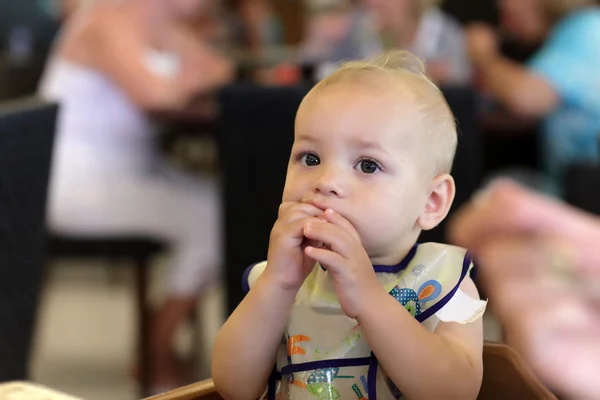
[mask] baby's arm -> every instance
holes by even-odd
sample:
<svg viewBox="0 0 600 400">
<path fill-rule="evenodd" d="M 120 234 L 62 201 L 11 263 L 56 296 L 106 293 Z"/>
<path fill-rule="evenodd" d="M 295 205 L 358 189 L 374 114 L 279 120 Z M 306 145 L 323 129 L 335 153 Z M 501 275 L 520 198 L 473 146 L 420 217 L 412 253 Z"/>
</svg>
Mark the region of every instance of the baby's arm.
<svg viewBox="0 0 600 400">
<path fill-rule="evenodd" d="M 284 289 L 280 289 L 278 285 L 270 284 L 268 276 L 262 275 L 224 325 L 219 333 L 214 346 L 211 373 L 216 386 L 220 394 L 226 399 L 257 399 L 266 389 L 269 376 L 276 361 L 277 350 L 280 343 L 296 292 Z"/>
<path fill-rule="evenodd" d="M 217 389 L 223 397 L 231 400 L 242 399 L 255 400 L 266 390 L 268 379 L 276 360 L 278 348 L 297 292 L 314 266 L 314 262 L 303 255 L 302 245 L 304 238 L 303 230 L 306 223 L 315 220 L 323 211 L 309 204 L 293 203 L 283 203 L 280 208 L 278 218 L 271 233 L 267 266 L 249 292 L 224 325 L 218 335 L 214 346 L 212 364 L 212 375 Z"/>
<path fill-rule="evenodd" d="M 385 292 L 379 299 L 371 299 L 371 312 L 366 313 L 358 321 L 366 338 L 384 370 L 407 398 L 411 400 L 427 399 L 476 399 L 480 388 L 483 372 L 482 354 L 483 344 L 483 328 L 481 318 L 469 324 L 448 323 L 440 322 L 435 333 L 431 333 L 409 314 L 399 302 Z M 465 278 L 460 286 L 460 290 L 474 299 L 479 299 L 478 291 L 471 278 Z"/>
</svg>

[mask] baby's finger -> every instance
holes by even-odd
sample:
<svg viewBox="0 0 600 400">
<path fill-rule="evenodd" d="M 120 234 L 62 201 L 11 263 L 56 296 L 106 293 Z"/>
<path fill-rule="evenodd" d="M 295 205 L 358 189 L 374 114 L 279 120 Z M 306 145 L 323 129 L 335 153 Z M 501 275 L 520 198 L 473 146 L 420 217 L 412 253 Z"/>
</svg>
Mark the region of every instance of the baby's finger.
<svg viewBox="0 0 600 400">
<path fill-rule="evenodd" d="M 322 210 L 312 205 L 307 203 L 291 202 L 284 202 L 279 206 L 278 217 L 280 218 L 284 217 L 288 213 L 294 211 L 301 211 L 312 216 L 319 216 L 323 214 Z"/>
<path fill-rule="evenodd" d="M 345 260 L 342 256 L 335 252 L 331 250 L 323 248 L 318 248 L 311 246 L 307 246 L 304 251 L 307 256 L 319 263 L 330 272 L 335 273 L 343 270 L 344 266 Z"/>
<path fill-rule="evenodd" d="M 306 223 L 304 230 L 304 235 L 309 239 L 329 245 L 333 251 L 346 258 L 350 258 L 357 246 L 353 238 L 345 230 L 338 226 L 331 223 L 314 223 L 311 221 Z"/>
<path fill-rule="evenodd" d="M 331 209 L 327 209 L 325 212 L 325 218 L 330 222 L 340 227 L 350 234 L 358 243 L 362 243 L 360 237 L 358 233 L 352 224 L 344 217 L 339 213 Z"/>
<path fill-rule="evenodd" d="M 323 222 L 327 222 L 325 218 L 319 216 L 315 216 L 308 213 L 302 210 L 293 210 L 279 219 L 279 223 L 285 226 L 290 224 L 298 220 L 302 219 L 308 221 Z"/>
<path fill-rule="evenodd" d="M 300 217 L 288 222 L 288 223 L 280 225 L 278 232 L 278 234 L 287 236 L 293 239 L 299 239 L 302 241 L 305 237 L 304 231 L 306 224 L 310 223 L 316 225 L 320 224 L 325 224 L 326 221 L 317 217 L 311 217 L 304 214 Z"/>
</svg>

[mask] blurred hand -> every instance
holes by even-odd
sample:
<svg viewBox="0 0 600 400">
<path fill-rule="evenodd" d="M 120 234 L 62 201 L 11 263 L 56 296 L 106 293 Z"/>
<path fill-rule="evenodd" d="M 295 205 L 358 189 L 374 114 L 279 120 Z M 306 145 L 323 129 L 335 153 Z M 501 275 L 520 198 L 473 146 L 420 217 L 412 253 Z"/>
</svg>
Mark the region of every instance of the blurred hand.
<svg viewBox="0 0 600 400">
<path fill-rule="evenodd" d="M 185 59 L 184 70 L 182 74 L 182 81 L 193 91 L 203 93 L 201 92 L 209 91 L 231 82 L 235 77 L 235 68 L 232 62 L 208 43 L 204 41 L 198 41 L 192 54 L 191 50 Z"/>
<path fill-rule="evenodd" d="M 470 58 L 474 65 L 478 68 L 482 67 L 486 63 L 495 58 L 499 52 L 499 41 L 498 36 L 494 29 L 486 24 L 477 23 L 469 26 L 466 30 L 466 36 L 467 48 Z"/>
<path fill-rule="evenodd" d="M 545 383 L 562 394 L 577 399 L 600 399 L 597 380 L 600 363 L 600 221 L 597 217 L 585 214 L 553 200 L 534 193 L 508 181 L 498 181 L 459 213 L 451 225 L 450 234 L 453 242 L 471 249 L 481 267 L 481 276 L 492 305 L 507 331 L 507 342 L 521 353 Z"/>
</svg>

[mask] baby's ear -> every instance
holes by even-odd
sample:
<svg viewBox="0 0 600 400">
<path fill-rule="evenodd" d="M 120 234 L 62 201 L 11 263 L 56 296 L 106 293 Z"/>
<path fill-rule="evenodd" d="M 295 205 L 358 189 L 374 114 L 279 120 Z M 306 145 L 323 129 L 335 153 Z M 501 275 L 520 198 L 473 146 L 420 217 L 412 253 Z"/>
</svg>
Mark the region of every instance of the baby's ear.
<svg viewBox="0 0 600 400">
<path fill-rule="evenodd" d="M 417 222 L 418 226 L 423 230 L 429 230 L 434 228 L 447 216 L 455 196 L 455 183 L 452 177 L 448 174 L 443 174 L 435 177 L 432 181 L 431 190 L 423 211 Z"/>
</svg>

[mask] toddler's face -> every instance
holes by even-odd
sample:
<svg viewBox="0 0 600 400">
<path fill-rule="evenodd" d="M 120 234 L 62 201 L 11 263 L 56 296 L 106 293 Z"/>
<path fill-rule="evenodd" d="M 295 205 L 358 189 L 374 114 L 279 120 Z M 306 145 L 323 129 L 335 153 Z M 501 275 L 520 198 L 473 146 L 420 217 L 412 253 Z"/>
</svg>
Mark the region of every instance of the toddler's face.
<svg viewBox="0 0 600 400">
<path fill-rule="evenodd" d="M 338 212 L 351 222 L 360 235 L 363 245 L 374 263 L 398 262 L 393 258 L 415 240 L 418 234 L 417 220 L 422 213 L 428 198 L 431 182 L 423 167 L 427 161 L 427 150 L 423 138 L 423 121 L 411 96 L 399 85 L 392 85 L 386 90 L 370 88 L 363 84 L 337 83 L 307 97 L 300 108 L 296 120 L 295 139 L 289 164 L 283 200 L 310 203 L 324 210 L 330 208 Z"/>
</svg>

